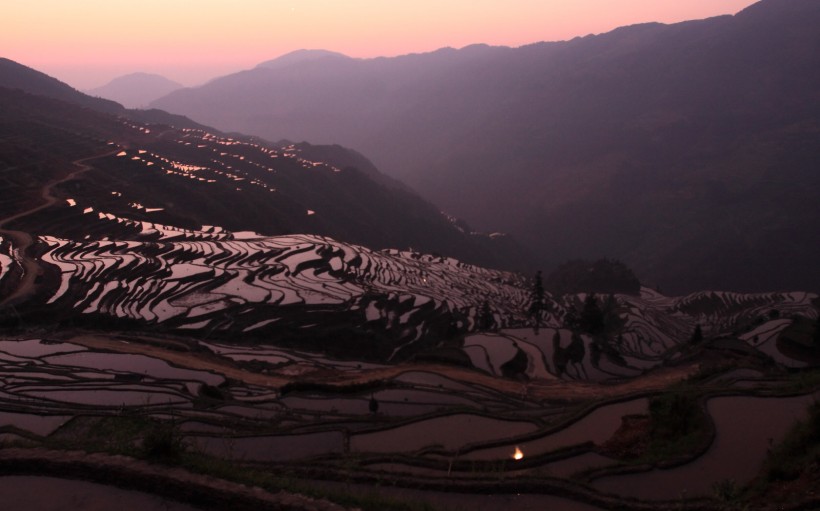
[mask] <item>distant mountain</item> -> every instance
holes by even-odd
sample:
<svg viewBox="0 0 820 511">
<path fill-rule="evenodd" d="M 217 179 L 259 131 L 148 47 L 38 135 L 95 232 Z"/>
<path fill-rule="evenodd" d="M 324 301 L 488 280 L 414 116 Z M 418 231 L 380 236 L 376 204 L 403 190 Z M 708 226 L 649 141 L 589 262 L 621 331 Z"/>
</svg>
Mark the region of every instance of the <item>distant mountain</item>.
<svg viewBox="0 0 820 511">
<path fill-rule="evenodd" d="M 323 61 L 327 59 L 351 59 L 345 55 L 337 52 L 314 49 L 303 49 L 291 52 L 274 59 L 258 64 L 257 68 L 278 69 L 297 64 L 309 62 Z"/>
<path fill-rule="evenodd" d="M 642 278 L 675 293 L 704 288 L 747 290 L 803 288 L 820 289 L 820 267 L 815 260 L 820 250 L 820 202 L 817 198 L 820 180 L 815 162 L 820 161 L 820 3 L 815 0 L 764 0 L 735 15 L 669 25 L 653 23 L 622 28 L 602 35 L 514 48 L 475 46 L 393 58 L 361 59 L 331 58 L 271 69 L 263 66 L 215 80 L 200 88 L 178 90 L 153 104 L 227 130 L 238 130 L 268 138 L 344 144 L 368 155 L 381 170 L 404 181 L 445 210 L 485 230 L 506 230 L 536 250 L 544 270 L 570 259 L 619 258 Z"/>
<path fill-rule="evenodd" d="M 87 94 L 115 101 L 128 108 L 144 108 L 153 101 L 183 87 L 182 85 L 159 75 L 137 72 L 116 78 L 105 85 L 87 91 Z"/>
<path fill-rule="evenodd" d="M 197 123 L 182 115 L 175 115 L 155 108 L 149 109 L 127 109 L 115 101 L 87 95 L 58 80 L 43 73 L 16 62 L 0 57 L 0 87 L 10 89 L 17 89 L 27 93 L 56 99 L 87 108 L 98 112 L 122 116 L 140 122 L 171 124 L 179 128 L 205 129 L 207 127 Z"/>
<path fill-rule="evenodd" d="M 113 101 L 91 97 L 46 74 L 5 58 L 0 58 L 0 87 L 11 89 L 18 89 L 29 93 L 62 100 L 103 112 L 112 113 L 118 113 L 122 110 L 122 106 Z"/>
</svg>

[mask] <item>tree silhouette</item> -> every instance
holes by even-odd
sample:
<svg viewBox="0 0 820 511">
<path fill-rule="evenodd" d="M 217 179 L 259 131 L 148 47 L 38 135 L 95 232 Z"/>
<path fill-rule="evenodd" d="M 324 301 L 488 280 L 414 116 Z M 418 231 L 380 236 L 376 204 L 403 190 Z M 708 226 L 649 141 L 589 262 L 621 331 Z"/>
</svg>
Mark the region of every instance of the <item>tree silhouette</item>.
<svg viewBox="0 0 820 511">
<path fill-rule="evenodd" d="M 580 319 L 580 329 L 592 335 L 603 332 L 604 327 L 604 316 L 603 312 L 599 306 L 595 294 L 591 293 L 586 297 Z"/>
<path fill-rule="evenodd" d="M 539 269 L 536 273 L 530 295 L 530 301 L 527 313 L 529 317 L 533 319 L 533 324 L 534 332 L 537 334 L 541 324 L 544 311 L 546 310 L 545 295 L 542 278 L 542 273 Z"/>
<path fill-rule="evenodd" d="M 478 321 L 480 329 L 486 331 L 493 330 L 495 326 L 495 318 L 487 300 L 484 300 L 480 309 Z"/>
<path fill-rule="evenodd" d="M 695 329 L 690 339 L 690 344 L 698 344 L 703 341 L 703 335 L 702 330 L 700 324 L 696 325 Z"/>
</svg>

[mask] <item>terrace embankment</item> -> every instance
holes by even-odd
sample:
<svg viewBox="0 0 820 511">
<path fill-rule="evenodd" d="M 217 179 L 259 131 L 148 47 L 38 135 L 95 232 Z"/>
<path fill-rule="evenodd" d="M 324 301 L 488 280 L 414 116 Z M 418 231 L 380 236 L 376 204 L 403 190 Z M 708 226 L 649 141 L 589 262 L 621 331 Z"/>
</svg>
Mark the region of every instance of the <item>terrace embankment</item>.
<svg viewBox="0 0 820 511">
<path fill-rule="evenodd" d="M 329 389 L 341 389 L 345 387 L 390 380 L 408 371 L 423 371 L 438 374 L 454 380 L 491 388 L 512 396 L 522 396 L 536 400 L 572 400 L 609 399 L 661 390 L 696 373 L 699 367 L 696 363 L 658 369 L 642 377 L 615 383 L 597 383 L 561 380 L 535 380 L 524 383 L 517 381 L 497 378 L 477 371 L 458 367 L 424 363 L 409 363 L 381 367 L 330 371 L 326 368 L 314 369 L 307 367 L 297 375 L 279 374 L 265 374 L 243 370 L 222 357 L 215 357 L 206 352 L 183 352 L 162 346 L 169 341 L 144 334 L 139 337 L 140 342 L 124 342 L 111 336 L 85 332 L 61 335 L 61 341 L 82 345 L 94 349 L 151 356 L 185 368 L 217 372 L 227 377 L 247 383 L 279 388 L 296 381 L 303 383 L 315 383 Z"/>
<path fill-rule="evenodd" d="M 75 478 L 151 493 L 206 509 L 301 511 L 342 511 L 346 508 L 330 502 L 292 493 L 282 492 L 272 494 L 262 489 L 190 472 L 180 468 L 154 464 L 123 456 L 113 456 L 99 453 L 91 454 L 75 451 L 60 451 L 37 449 L 8 448 L 0 450 L 0 474 L 32 474 L 59 477 L 70 474 Z"/>
</svg>

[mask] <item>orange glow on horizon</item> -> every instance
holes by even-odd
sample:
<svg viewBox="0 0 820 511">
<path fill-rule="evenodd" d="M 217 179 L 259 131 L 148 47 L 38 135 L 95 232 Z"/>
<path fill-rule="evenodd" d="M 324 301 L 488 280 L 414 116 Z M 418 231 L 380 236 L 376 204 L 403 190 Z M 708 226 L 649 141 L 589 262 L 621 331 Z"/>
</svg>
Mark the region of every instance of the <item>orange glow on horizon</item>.
<svg viewBox="0 0 820 511">
<path fill-rule="evenodd" d="M 684 2 L 660 2 L 653 0 L 465 0 L 397 2 L 378 0 L 238 0 L 228 3 L 215 0 L 186 1 L 146 0 L 139 2 L 112 2 L 108 0 L 41 0 L 37 2 L 5 0 L 0 21 L 0 46 L 3 56 L 64 79 L 76 86 L 86 88 L 101 85 L 115 76 L 136 71 L 156 72 L 191 86 L 221 74 L 246 69 L 290 51 L 306 48 L 321 48 L 363 58 L 432 51 L 442 47 L 461 47 L 477 43 L 514 46 L 604 32 L 625 25 L 651 21 L 668 23 L 734 13 L 752 4 L 754 0 L 688 0 Z"/>
</svg>

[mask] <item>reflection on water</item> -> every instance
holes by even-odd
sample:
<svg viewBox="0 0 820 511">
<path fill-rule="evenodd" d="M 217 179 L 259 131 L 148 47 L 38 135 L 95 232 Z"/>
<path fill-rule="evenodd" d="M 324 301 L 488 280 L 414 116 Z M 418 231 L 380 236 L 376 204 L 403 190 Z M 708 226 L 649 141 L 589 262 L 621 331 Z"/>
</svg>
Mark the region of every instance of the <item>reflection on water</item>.
<svg viewBox="0 0 820 511">
<path fill-rule="evenodd" d="M 468 414 L 457 414 L 443 417 L 439 417 L 380 431 L 352 436 L 350 442 L 351 450 L 359 452 L 404 452 L 419 449 L 426 446 L 439 445 L 448 450 L 454 450 L 470 443 L 507 438 L 532 432 L 538 428 L 532 423 L 520 421 L 509 421 Z M 502 457 L 506 458 L 508 454 L 506 450 Z"/>
<path fill-rule="evenodd" d="M 282 461 L 293 460 L 326 454 L 343 452 L 344 433 L 337 431 L 328 432 L 275 436 L 267 436 L 238 438 L 224 437 L 190 437 L 196 447 L 211 455 L 226 458 L 247 461 Z"/>
<path fill-rule="evenodd" d="M 5 426 L 13 426 L 41 436 L 45 436 L 50 434 L 67 421 L 71 417 L 65 416 L 47 416 L 31 414 L 16 413 L 4 411 L 0 411 L 0 427 Z"/>
<path fill-rule="evenodd" d="M 322 487 L 341 489 L 347 492 L 371 497 L 375 495 L 405 501 L 429 503 L 435 510 L 446 511 L 496 511 L 503 510 L 526 511 L 604 511 L 600 508 L 587 504 L 549 495 L 527 494 L 511 494 L 483 495 L 428 491 L 383 486 L 376 488 L 372 486 L 348 483 L 311 482 Z"/>
<path fill-rule="evenodd" d="M 2 495 L 2 510 L 7 511 L 106 511 L 113 509 L 120 511 L 194 511 L 198 509 L 185 504 L 178 503 L 145 493 L 121 489 L 90 482 L 37 476 L 1 476 L 0 481 L 0 495 Z"/>
<path fill-rule="evenodd" d="M 684 494 L 691 497 L 710 495 L 714 482 L 732 479 L 741 485 L 753 478 L 761 467 L 771 443 L 780 442 L 795 421 L 805 417 L 807 408 L 815 398 L 810 395 L 790 398 L 767 398 L 743 396 L 714 398 L 708 401 L 707 408 L 714 420 L 717 433 L 713 444 L 704 455 L 691 463 L 668 470 L 656 470 L 648 473 L 606 477 L 595 482 L 594 486 L 599 490 L 644 499 L 675 499 Z"/>
<path fill-rule="evenodd" d="M 597 444 L 601 444 L 611 437 L 621 425 L 621 418 L 625 415 L 646 413 L 648 406 L 648 400 L 644 398 L 603 406 L 595 410 L 580 420 L 561 430 L 549 435 L 528 442 L 519 442 L 520 448 L 530 455 L 541 454 L 562 448 L 591 441 Z M 463 458 L 484 460 L 497 459 L 503 459 L 508 456 L 511 447 L 505 446 L 478 450 L 468 454 Z"/>
</svg>

